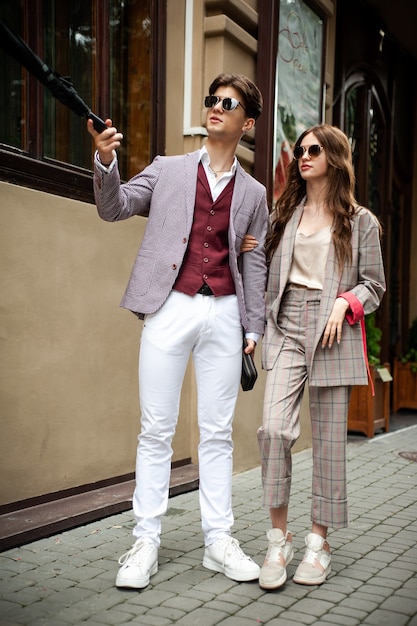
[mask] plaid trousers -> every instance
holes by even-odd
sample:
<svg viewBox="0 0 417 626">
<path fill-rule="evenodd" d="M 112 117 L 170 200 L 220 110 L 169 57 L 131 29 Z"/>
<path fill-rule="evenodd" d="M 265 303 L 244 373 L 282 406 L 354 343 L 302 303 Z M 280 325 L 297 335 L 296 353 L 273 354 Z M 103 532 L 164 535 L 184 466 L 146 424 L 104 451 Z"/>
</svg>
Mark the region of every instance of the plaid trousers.
<svg viewBox="0 0 417 626">
<path fill-rule="evenodd" d="M 263 505 L 270 508 L 278 508 L 289 504 L 292 472 L 291 449 L 301 433 L 299 415 L 304 388 L 309 376 L 309 372 L 313 357 L 313 348 L 320 301 L 321 291 L 289 288 L 283 296 L 277 322 L 278 328 L 284 335 L 284 342 L 274 368 L 267 372 L 262 426 L 258 429 L 258 441 L 260 450 L 264 496 Z M 351 386 L 309 387 L 309 393 L 313 448 L 311 520 L 327 527 L 339 528 L 348 526 L 346 467 L 347 418 Z M 331 347 L 323 350 L 338 350 L 337 343 Z"/>
</svg>

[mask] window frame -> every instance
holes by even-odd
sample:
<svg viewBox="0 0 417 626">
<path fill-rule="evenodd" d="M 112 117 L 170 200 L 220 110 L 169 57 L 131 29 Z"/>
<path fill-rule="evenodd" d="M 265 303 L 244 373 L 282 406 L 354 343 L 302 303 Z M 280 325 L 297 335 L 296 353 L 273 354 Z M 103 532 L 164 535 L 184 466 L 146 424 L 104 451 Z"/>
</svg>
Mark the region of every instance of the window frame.
<svg viewBox="0 0 417 626">
<path fill-rule="evenodd" d="M 276 95 L 277 63 L 279 31 L 280 1 L 274 2 L 267 0 L 259 0 L 258 14 L 259 18 L 258 25 L 258 41 L 267 41 L 271 44 L 267 46 L 263 45 L 258 48 L 257 63 L 257 83 L 263 95 L 264 109 L 256 125 L 255 159 L 254 170 L 254 176 L 266 186 L 268 203 L 273 208 L 275 165 L 274 161 L 275 131 L 275 115 L 274 104 Z M 325 84 L 326 58 L 327 52 L 326 47 L 328 28 L 328 15 L 320 2 L 313 0 L 304 0 L 305 4 L 320 17 L 323 23 L 322 68 L 321 66 L 322 88 Z M 321 105 L 323 109 L 324 95 L 323 91 Z"/>
<path fill-rule="evenodd" d="M 28 73 L 26 101 L 27 121 L 27 139 L 28 151 L 0 143 L 0 180 L 45 192 L 88 202 L 94 202 L 92 179 L 92 170 L 80 167 L 43 156 L 43 85 L 35 78 Z M 151 107 L 150 152 L 152 157 L 165 152 L 165 110 L 166 96 L 165 87 L 166 65 L 166 0 L 152 0 L 151 16 L 152 24 L 152 57 L 153 69 L 151 79 L 151 101 L 155 105 Z M 96 77 L 93 87 L 94 96 L 91 105 L 93 111 L 109 110 L 110 101 L 109 86 L 109 70 L 107 60 L 109 53 L 109 36 L 108 31 L 109 19 L 107 3 L 103 3 L 99 0 L 93 0 L 94 27 L 101 45 L 97 47 L 96 68 Z M 21 36 L 34 51 L 43 49 L 43 25 L 40 17 L 42 13 L 42 0 L 34 0 L 23 3 Z"/>
</svg>

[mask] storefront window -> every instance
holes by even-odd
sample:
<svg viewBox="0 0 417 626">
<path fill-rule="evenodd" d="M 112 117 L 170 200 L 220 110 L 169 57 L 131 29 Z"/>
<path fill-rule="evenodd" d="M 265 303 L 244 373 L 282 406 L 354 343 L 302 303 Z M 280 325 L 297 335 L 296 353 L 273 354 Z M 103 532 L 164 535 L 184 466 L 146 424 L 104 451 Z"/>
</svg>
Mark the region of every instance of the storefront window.
<svg viewBox="0 0 417 626">
<path fill-rule="evenodd" d="M 384 156 L 386 152 L 386 134 L 383 114 L 375 91 L 363 78 L 361 82 L 353 85 L 346 91 L 345 122 L 345 128 L 351 144 L 353 163 L 356 176 L 356 196 L 379 217 L 382 211 L 382 202 L 381 197 L 384 184 Z"/>
<path fill-rule="evenodd" d="M 286 168 L 292 157 L 292 147 L 296 139 L 305 129 L 322 121 L 322 76 L 323 54 L 323 20 L 302 0 L 280 0 L 278 49 L 276 75 L 275 124 L 274 185 L 274 200 L 279 196 L 286 179 Z"/>
<path fill-rule="evenodd" d="M 346 116 L 345 129 L 351 145 L 353 164 L 355 172 L 357 172 L 360 160 L 360 155 L 366 144 L 363 142 L 366 141 L 364 121 L 361 113 L 364 109 L 366 98 L 366 91 L 364 86 L 355 86 L 348 91 L 346 95 Z M 356 177 L 356 186 L 355 193 L 356 197 L 360 197 L 360 192 L 358 186 L 360 180 Z"/>
<path fill-rule="evenodd" d="M 44 10 L 44 51 L 42 56 L 46 63 L 61 75 L 70 78 L 79 94 L 89 107 L 93 107 L 93 67 L 96 56 L 96 39 L 93 26 L 91 1 L 68 0 L 57 8 L 55 0 L 46 0 Z M 85 119 L 81 118 L 53 97 L 48 89 L 43 89 L 44 115 L 44 156 L 49 158 L 87 168 L 91 168 L 91 139 L 85 132 Z"/>
<path fill-rule="evenodd" d="M 8 28 L 21 37 L 44 62 L 63 77 L 69 77 L 79 95 L 93 112 L 103 119 L 110 118 L 125 136 L 119 155 L 121 175 L 126 179 L 141 170 L 151 160 L 155 109 L 151 104 L 151 98 L 157 99 L 153 91 L 152 77 L 159 74 L 157 69 L 161 59 L 154 38 L 154 30 L 162 37 L 158 9 L 158 0 L 110 0 L 104 3 L 99 0 L 67 0 L 64 4 L 59 0 L 40 0 L 35 3 L 22 2 L 0 3 L 0 18 Z M 47 189 L 46 176 L 55 182 L 63 172 L 89 171 L 92 167 L 92 141 L 86 130 L 86 121 L 60 102 L 6 50 L 0 49 L 0 79 L 2 114 L 0 121 L 0 176 L 9 181 L 11 159 L 22 180 L 24 170 L 33 172 L 31 186 L 36 186 L 35 165 L 28 158 L 51 169 L 37 177 L 44 181 Z M 80 179 L 78 174 L 72 179 L 76 186 Z M 3 164 L 7 169 L 7 176 L 1 174 Z M 24 158 L 20 165 L 16 161 L 17 156 Z"/>
<path fill-rule="evenodd" d="M 370 120 L 370 133 L 369 142 L 370 158 L 368 176 L 369 199 L 368 206 L 380 218 L 382 211 L 382 192 L 384 185 L 383 176 L 384 178 L 384 160 L 386 152 L 386 145 L 385 126 L 378 105 L 373 96 L 371 98 L 371 107 L 369 112 Z"/>
<path fill-rule="evenodd" d="M 0 142 L 23 150 L 27 150 L 27 143 L 25 135 L 25 121 L 22 116 L 24 99 L 25 83 L 19 63 L 12 58 L 7 56 L 0 47 L 0 99 L 2 114 L 0 117 Z M 4 3 L 0 4 L 0 19 L 12 29 L 16 32 L 19 32 L 21 19 L 21 14 L 19 3 Z"/>
<path fill-rule="evenodd" d="M 127 2 L 120 0 L 110 0 L 110 59 L 109 76 L 111 100 L 111 120 L 124 134 L 124 143 L 119 155 L 122 170 L 128 178 L 141 171 L 150 161 L 151 86 L 152 35 L 151 0 L 138 0 Z"/>
</svg>

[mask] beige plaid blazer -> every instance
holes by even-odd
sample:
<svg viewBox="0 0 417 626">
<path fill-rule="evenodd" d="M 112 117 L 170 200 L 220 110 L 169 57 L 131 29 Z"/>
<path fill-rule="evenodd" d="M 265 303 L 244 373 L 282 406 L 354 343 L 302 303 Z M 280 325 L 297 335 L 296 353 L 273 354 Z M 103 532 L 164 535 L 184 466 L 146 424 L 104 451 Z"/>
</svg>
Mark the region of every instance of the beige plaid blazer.
<svg viewBox="0 0 417 626">
<path fill-rule="evenodd" d="M 367 384 L 368 380 L 361 328 L 359 322 L 351 326 L 345 321 L 343 325 L 341 343 L 333 345 L 331 349 L 321 349 L 321 339 L 336 297 L 345 292 L 351 292 L 363 306 L 365 316 L 378 308 L 386 289 L 378 223 L 370 211 L 361 206 L 352 221 L 352 263 L 344 268 L 341 274 L 338 268 L 333 242 L 331 242 L 327 261 L 321 301 L 317 322 L 314 350 L 310 367 L 309 384 L 314 387 Z M 304 200 L 296 209 L 285 229 L 284 234 L 270 264 L 266 295 L 266 327 L 262 345 L 262 367 L 268 371 L 274 367 L 285 337 L 278 327 L 276 322 L 282 297 L 287 283 L 292 261 L 297 228 L 302 215 Z"/>
</svg>

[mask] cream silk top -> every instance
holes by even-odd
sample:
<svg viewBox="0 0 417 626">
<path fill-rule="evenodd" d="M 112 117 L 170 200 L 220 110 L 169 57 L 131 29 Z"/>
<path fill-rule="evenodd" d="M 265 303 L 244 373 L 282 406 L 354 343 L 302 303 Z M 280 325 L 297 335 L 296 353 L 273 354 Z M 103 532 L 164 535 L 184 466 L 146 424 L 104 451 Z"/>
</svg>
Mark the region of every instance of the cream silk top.
<svg viewBox="0 0 417 626">
<path fill-rule="evenodd" d="M 310 289 L 315 289 L 322 290 L 323 288 L 325 271 L 331 238 L 331 226 L 328 226 L 310 235 L 306 235 L 297 230 L 293 255 L 293 258 L 289 275 L 288 284 L 294 285 Z"/>
</svg>

